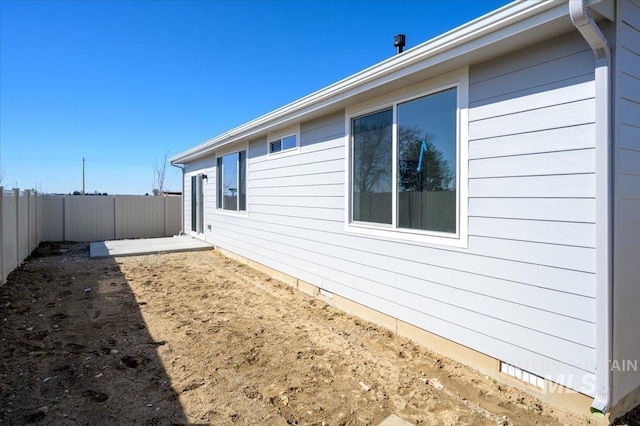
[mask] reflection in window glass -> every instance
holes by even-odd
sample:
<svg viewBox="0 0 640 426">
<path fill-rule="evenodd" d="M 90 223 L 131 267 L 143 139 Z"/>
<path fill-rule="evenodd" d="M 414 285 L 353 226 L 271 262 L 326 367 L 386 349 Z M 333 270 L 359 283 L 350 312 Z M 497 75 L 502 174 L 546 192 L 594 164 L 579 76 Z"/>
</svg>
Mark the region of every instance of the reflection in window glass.
<svg viewBox="0 0 640 426">
<path fill-rule="evenodd" d="M 392 173 L 393 161 L 392 156 L 393 146 L 392 136 L 393 110 L 389 109 L 354 119 L 352 123 L 353 143 L 353 186 L 352 190 L 353 198 L 353 220 L 357 221 L 392 224 Z"/>
<path fill-rule="evenodd" d="M 238 184 L 239 204 L 238 209 L 242 211 L 246 211 L 246 151 L 241 151 L 238 153 L 239 157 L 239 167 Z"/>
<path fill-rule="evenodd" d="M 277 140 L 270 143 L 270 152 L 273 153 L 278 152 L 282 150 L 282 142 L 281 140 Z"/>
<path fill-rule="evenodd" d="M 222 208 L 226 210 L 238 210 L 237 198 L 238 184 L 237 174 L 238 156 L 238 152 L 224 156 L 222 159 L 223 167 L 222 166 L 223 176 L 222 184 L 223 196 L 223 203 Z"/>
<path fill-rule="evenodd" d="M 287 150 L 293 149 L 297 147 L 297 138 L 296 134 L 294 134 L 269 142 L 269 149 L 270 153 L 274 153 Z"/>
<path fill-rule="evenodd" d="M 222 182 L 222 157 L 218 157 L 216 163 L 216 169 L 217 173 L 216 180 L 216 184 L 217 188 L 216 193 L 217 194 L 216 201 L 216 207 L 218 208 L 222 208 L 222 192 L 220 182 Z"/>
<path fill-rule="evenodd" d="M 291 149 L 295 148 L 297 144 L 296 141 L 296 135 L 289 135 L 291 136 L 284 137 L 282 140 L 282 149 L 285 150 Z"/>
<path fill-rule="evenodd" d="M 240 151 L 217 158 L 217 207 L 225 210 L 236 211 L 242 211 L 246 210 L 246 151 Z"/>
<path fill-rule="evenodd" d="M 397 183 L 397 227 L 456 233 L 456 202 L 457 198 L 456 183 L 457 174 L 456 165 L 456 134 L 457 89 L 453 88 L 404 103 L 397 106 L 397 156 L 398 160 Z"/>
</svg>

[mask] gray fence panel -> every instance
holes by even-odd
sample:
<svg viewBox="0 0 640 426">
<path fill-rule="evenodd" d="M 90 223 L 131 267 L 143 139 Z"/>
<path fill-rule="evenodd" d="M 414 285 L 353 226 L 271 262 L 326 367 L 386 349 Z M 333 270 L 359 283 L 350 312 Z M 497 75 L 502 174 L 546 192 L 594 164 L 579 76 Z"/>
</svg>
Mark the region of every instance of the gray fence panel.
<svg viewBox="0 0 640 426">
<path fill-rule="evenodd" d="M 95 196 L 41 195 L 27 191 L 21 192 L 17 189 L 6 191 L 0 186 L 0 282 L 4 283 L 8 274 L 20 264 L 43 241 L 92 241 L 128 238 L 146 238 L 177 235 L 181 230 L 182 218 L 182 197 L 178 196 L 157 197 L 145 196 Z"/>
<path fill-rule="evenodd" d="M 165 236 L 164 222 L 165 220 L 164 205 L 164 197 L 115 196 L 115 222 L 116 226 L 115 235 L 115 239 L 160 237 Z"/>
<path fill-rule="evenodd" d="M 18 233 L 19 249 L 18 251 L 19 263 L 30 254 L 29 245 L 29 226 L 28 193 L 24 193 L 17 198 L 18 204 Z"/>
<path fill-rule="evenodd" d="M 28 253 L 30 254 L 36 248 L 38 244 L 37 227 L 37 194 L 33 193 L 29 193 L 28 202 L 28 220 L 29 234 L 28 238 L 29 242 Z"/>
<path fill-rule="evenodd" d="M 65 219 L 64 223 L 65 233 L 65 240 L 70 241 L 97 241 L 102 240 L 115 239 L 114 196 L 65 196 Z"/>
<path fill-rule="evenodd" d="M 166 196 L 168 197 L 163 197 L 165 201 L 165 236 L 177 235 L 182 229 L 182 196 Z"/>
<path fill-rule="evenodd" d="M 64 202 L 65 196 L 61 195 L 46 195 L 38 197 L 42 217 L 41 221 L 42 225 L 40 233 L 40 241 L 64 241 Z"/>
<path fill-rule="evenodd" d="M 17 252 L 18 248 L 17 227 L 17 216 L 16 211 L 17 199 L 13 192 L 6 192 L 3 196 L 3 210 L 2 214 L 3 238 L 2 244 L 3 252 L 3 261 L 2 282 L 4 282 L 9 273 L 18 266 Z"/>
</svg>

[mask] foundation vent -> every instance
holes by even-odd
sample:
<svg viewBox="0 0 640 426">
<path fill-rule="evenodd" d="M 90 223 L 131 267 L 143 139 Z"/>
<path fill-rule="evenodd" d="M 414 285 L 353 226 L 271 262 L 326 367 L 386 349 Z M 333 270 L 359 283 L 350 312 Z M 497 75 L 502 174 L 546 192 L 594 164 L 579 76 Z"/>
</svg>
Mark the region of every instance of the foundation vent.
<svg viewBox="0 0 640 426">
<path fill-rule="evenodd" d="M 333 297 L 333 293 L 327 290 L 321 289 L 320 287 L 319 292 L 319 294 L 322 296 L 327 297 L 325 298 L 332 299 Z"/>
<path fill-rule="evenodd" d="M 545 388 L 545 379 L 532 373 L 526 371 L 514 366 L 504 362 L 500 362 L 500 372 L 509 376 L 513 377 L 526 383 L 537 387 L 544 390 Z"/>
</svg>

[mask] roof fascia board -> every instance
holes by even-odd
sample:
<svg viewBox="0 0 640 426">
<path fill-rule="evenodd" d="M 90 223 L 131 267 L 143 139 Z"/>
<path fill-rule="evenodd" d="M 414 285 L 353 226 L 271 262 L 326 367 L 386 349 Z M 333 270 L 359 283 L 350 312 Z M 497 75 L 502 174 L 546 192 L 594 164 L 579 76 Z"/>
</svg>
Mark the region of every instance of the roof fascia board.
<svg viewBox="0 0 640 426">
<path fill-rule="evenodd" d="M 205 155 L 219 147 L 251 137 L 272 127 L 283 125 L 291 121 L 360 93 L 394 80 L 465 54 L 484 46 L 569 14 L 565 1 L 543 0 L 539 1 L 521 0 L 505 6 L 404 52 L 400 55 L 394 56 L 342 80 L 206 141 L 201 144 L 171 158 L 170 163 L 184 163 Z"/>
</svg>

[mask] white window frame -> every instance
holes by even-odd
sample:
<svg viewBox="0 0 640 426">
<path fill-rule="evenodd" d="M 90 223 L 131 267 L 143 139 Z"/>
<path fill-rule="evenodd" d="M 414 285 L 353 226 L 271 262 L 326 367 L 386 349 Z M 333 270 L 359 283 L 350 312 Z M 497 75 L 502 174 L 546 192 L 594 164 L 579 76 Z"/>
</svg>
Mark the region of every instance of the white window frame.
<svg viewBox="0 0 640 426">
<path fill-rule="evenodd" d="M 235 145 L 231 148 L 227 148 L 216 152 L 214 158 L 215 188 L 215 214 L 238 216 L 247 216 L 249 211 L 249 148 L 248 143 L 243 143 L 239 145 Z M 219 185 L 223 184 L 218 180 L 218 159 L 227 155 L 241 152 L 242 151 L 246 151 L 245 178 L 246 191 L 245 210 L 227 210 L 218 205 L 218 193 Z M 238 174 L 238 180 L 239 178 L 239 172 Z"/>
<path fill-rule="evenodd" d="M 300 148 L 300 125 L 293 126 L 283 129 L 269 133 L 267 139 L 267 151 L 268 157 L 280 157 L 284 156 L 293 155 L 299 152 Z M 272 152 L 271 149 L 271 144 L 278 141 L 291 136 L 295 136 L 296 140 L 296 144 L 294 148 L 282 149 L 280 151 Z"/>
<path fill-rule="evenodd" d="M 379 238 L 407 240 L 428 245 L 440 245 L 461 248 L 468 248 L 468 94 L 469 90 L 468 67 L 460 69 L 365 102 L 348 107 L 345 112 L 345 183 L 345 231 Z M 456 165 L 456 188 L 457 192 L 456 209 L 456 233 L 448 233 L 397 227 L 397 105 L 436 93 L 453 87 L 457 87 L 457 119 L 458 127 L 456 131 L 457 154 Z M 392 159 L 393 163 L 392 176 L 392 225 L 387 224 L 353 221 L 353 163 L 352 119 L 389 108 L 393 108 L 392 143 Z"/>
</svg>

